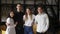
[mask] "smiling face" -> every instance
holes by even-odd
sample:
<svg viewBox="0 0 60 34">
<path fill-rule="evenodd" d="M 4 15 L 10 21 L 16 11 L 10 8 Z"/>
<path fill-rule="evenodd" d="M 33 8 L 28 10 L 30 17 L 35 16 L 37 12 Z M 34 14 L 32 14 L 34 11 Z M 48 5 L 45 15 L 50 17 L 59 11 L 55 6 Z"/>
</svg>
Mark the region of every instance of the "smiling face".
<svg viewBox="0 0 60 34">
<path fill-rule="evenodd" d="M 27 8 L 26 11 L 27 14 L 30 14 L 31 12 L 31 10 Z"/>
<path fill-rule="evenodd" d="M 12 10 L 10 13 L 10 17 L 14 17 L 14 12 Z"/>
</svg>

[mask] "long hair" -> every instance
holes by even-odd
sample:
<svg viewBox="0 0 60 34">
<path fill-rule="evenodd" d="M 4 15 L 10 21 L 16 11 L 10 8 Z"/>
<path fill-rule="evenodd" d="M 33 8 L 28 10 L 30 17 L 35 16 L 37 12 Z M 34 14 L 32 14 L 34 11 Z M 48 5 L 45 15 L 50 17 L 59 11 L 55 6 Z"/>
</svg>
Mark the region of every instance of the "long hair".
<svg viewBox="0 0 60 34">
<path fill-rule="evenodd" d="M 10 18 L 14 18 L 15 17 L 11 17 L 10 14 L 11 12 L 15 13 L 14 12 L 13 10 L 10 10 L 8 14 L 9 19 Z"/>
<path fill-rule="evenodd" d="M 30 10 L 30 14 L 29 15 L 32 20 L 32 12 L 30 8 L 25 8 Z M 26 21 L 28 19 L 28 15 L 26 11 L 25 13 Z"/>
</svg>

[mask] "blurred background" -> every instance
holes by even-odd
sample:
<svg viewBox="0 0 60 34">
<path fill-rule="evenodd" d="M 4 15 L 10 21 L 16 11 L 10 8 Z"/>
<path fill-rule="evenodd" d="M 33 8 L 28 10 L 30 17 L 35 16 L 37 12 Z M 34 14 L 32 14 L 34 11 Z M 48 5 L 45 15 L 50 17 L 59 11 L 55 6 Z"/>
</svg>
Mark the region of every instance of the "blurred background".
<svg viewBox="0 0 60 34">
<path fill-rule="evenodd" d="M 50 26 L 47 32 L 47 34 L 60 34 L 60 17 L 59 19 L 60 15 L 60 7 L 58 6 L 60 6 L 59 2 L 60 4 L 59 0 L 0 0 L 0 7 L 1 5 L 0 10 L 1 8 L 0 13 L 0 34 L 5 34 L 6 26 L 5 24 L 7 16 L 8 16 L 8 13 L 11 9 L 16 10 L 16 5 L 17 3 L 21 3 L 23 7 L 22 11 L 23 10 L 24 13 L 27 6 L 29 6 L 32 10 L 32 12 L 36 15 L 37 14 L 36 10 L 38 5 L 41 4 L 43 4 L 44 8 L 44 12 L 46 12 L 48 14 L 49 18 L 49 22 Z M 34 26 L 33 28 L 35 28 Z"/>
</svg>

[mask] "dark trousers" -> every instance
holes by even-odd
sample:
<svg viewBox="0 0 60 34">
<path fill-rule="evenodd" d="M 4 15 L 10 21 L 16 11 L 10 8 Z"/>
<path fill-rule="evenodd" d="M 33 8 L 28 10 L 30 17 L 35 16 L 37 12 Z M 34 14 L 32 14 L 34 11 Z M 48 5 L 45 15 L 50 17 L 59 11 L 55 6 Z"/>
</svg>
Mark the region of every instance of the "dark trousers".
<svg viewBox="0 0 60 34">
<path fill-rule="evenodd" d="M 33 30 L 32 27 L 26 26 L 24 26 L 24 34 L 33 34 Z"/>
<path fill-rule="evenodd" d="M 16 34 L 24 34 L 24 30 L 23 26 L 19 26 L 21 27 L 17 26 L 16 29 Z"/>
<path fill-rule="evenodd" d="M 47 34 L 45 33 L 41 33 L 37 32 L 37 34 Z"/>
</svg>

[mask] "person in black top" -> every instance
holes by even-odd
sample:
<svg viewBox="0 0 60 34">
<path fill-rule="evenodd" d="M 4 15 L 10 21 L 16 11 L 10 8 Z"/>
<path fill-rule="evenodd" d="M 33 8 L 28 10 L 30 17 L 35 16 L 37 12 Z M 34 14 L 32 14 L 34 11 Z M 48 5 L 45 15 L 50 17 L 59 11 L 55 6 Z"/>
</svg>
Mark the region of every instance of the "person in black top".
<svg viewBox="0 0 60 34">
<path fill-rule="evenodd" d="M 14 15 L 15 22 L 17 22 L 18 23 L 16 27 L 16 34 L 23 34 L 24 33 L 23 29 L 24 31 L 23 26 L 23 17 L 24 13 L 20 10 L 22 10 L 22 5 L 21 4 L 17 4 L 16 8 L 18 9 L 15 11 L 15 17 Z"/>
</svg>

